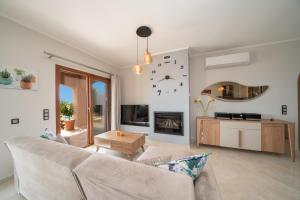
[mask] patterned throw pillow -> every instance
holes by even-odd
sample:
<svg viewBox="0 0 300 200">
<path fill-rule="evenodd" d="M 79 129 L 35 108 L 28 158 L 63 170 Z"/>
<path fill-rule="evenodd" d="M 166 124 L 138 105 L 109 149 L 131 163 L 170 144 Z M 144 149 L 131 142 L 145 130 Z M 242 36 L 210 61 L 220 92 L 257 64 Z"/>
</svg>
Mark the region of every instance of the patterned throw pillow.
<svg viewBox="0 0 300 200">
<path fill-rule="evenodd" d="M 43 133 L 40 137 L 50 140 L 55 140 L 56 138 L 55 134 L 50 130 L 51 129 L 46 128 Z"/>
<path fill-rule="evenodd" d="M 205 165 L 207 161 L 207 157 L 212 153 L 204 153 L 196 155 L 195 155 L 183 158 L 183 159 L 176 160 L 165 163 L 160 162 L 156 163 L 155 164 L 156 167 L 168 170 L 174 172 L 190 176 L 191 177 L 195 180 L 200 174 Z"/>
<path fill-rule="evenodd" d="M 50 129 L 46 128 L 44 131 L 44 133 L 39 137 L 46 139 L 54 141 L 61 143 L 68 144 L 68 143 L 62 135 L 60 134 L 55 135 Z"/>
</svg>

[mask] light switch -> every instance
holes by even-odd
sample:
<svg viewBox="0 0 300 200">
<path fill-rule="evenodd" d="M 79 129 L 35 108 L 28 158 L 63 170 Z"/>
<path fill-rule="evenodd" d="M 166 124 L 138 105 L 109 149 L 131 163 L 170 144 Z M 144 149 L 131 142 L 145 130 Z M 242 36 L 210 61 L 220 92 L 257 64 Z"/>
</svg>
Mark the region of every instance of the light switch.
<svg viewBox="0 0 300 200">
<path fill-rule="evenodd" d="M 287 115 L 287 105 L 282 105 L 282 115 Z"/>
<path fill-rule="evenodd" d="M 13 124 L 19 124 L 19 118 L 13 118 L 15 119 L 11 119 L 11 124 L 15 125 Z"/>
<path fill-rule="evenodd" d="M 43 109 L 43 120 L 49 120 L 49 109 Z"/>
</svg>

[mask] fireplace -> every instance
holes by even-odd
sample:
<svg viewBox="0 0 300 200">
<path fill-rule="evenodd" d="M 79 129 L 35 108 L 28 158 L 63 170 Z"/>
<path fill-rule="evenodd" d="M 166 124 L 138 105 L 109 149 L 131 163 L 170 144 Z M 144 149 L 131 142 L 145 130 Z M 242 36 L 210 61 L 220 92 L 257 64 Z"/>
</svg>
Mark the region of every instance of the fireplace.
<svg viewBox="0 0 300 200">
<path fill-rule="evenodd" d="M 155 133 L 166 134 L 183 136 L 184 135 L 183 128 L 183 112 L 154 112 L 154 131 Z"/>
</svg>

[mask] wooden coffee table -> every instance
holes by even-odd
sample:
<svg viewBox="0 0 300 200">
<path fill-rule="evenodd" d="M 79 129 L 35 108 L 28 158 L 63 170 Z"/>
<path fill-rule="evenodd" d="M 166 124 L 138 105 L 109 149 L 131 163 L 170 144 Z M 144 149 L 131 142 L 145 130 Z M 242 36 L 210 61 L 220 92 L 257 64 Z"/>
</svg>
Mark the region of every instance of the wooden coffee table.
<svg viewBox="0 0 300 200">
<path fill-rule="evenodd" d="M 140 147 L 144 152 L 144 148 L 143 146 L 145 143 L 145 136 L 146 135 L 137 133 L 123 132 L 122 130 L 122 136 L 117 136 L 116 131 L 110 131 L 94 136 L 94 143 L 97 147 L 97 151 L 98 151 L 100 147 L 118 151 L 127 154 L 127 156 L 132 160 L 133 156 L 137 151 Z"/>
</svg>

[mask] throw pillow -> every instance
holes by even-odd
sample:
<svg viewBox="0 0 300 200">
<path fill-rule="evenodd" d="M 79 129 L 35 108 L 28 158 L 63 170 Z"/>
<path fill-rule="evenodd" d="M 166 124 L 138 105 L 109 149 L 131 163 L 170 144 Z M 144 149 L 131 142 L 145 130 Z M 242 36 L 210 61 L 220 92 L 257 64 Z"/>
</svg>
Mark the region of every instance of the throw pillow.
<svg viewBox="0 0 300 200">
<path fill-rule="evenodd" d="M 60 134 L 55 135 L 50 129 L 46 128 L 44 131 L 44 133 L 39 137 L 46 139 L 62 143 L 67 144 L 68 144 L 68 143 L 62 135 Z"/>
<path fill-rule="evenodd" d="M 187 175 L 193 178 L 194 180 L 199 176 L 207 161 L 207 157 L 212 153 L 202 153 L 202 154 L 190 156 L 187 157 L 182 159 L 172 161 L 165 163 L 161 162 L 155 163 L 155 166 L 159 168 L 165 169 L 170 171 L 182 174 Z"/>
<path fill-rule="evenodd" d="M 55 140 L 56 138 L 55 134 L 50 130 L 51 129 L 46 128 L 41 136 L 43 138 L 51 140 Z"/>
<path fill-rule="evenodd" d="M 155 163 L 165 163 L 171 161 L 172 156 L 170 155 L 168 156 L 160 156 L 147 159 L 140 160 L 136 160 L 135 162 L 144 164 L 146 165 L 155 166 Z"/>
</svg>

